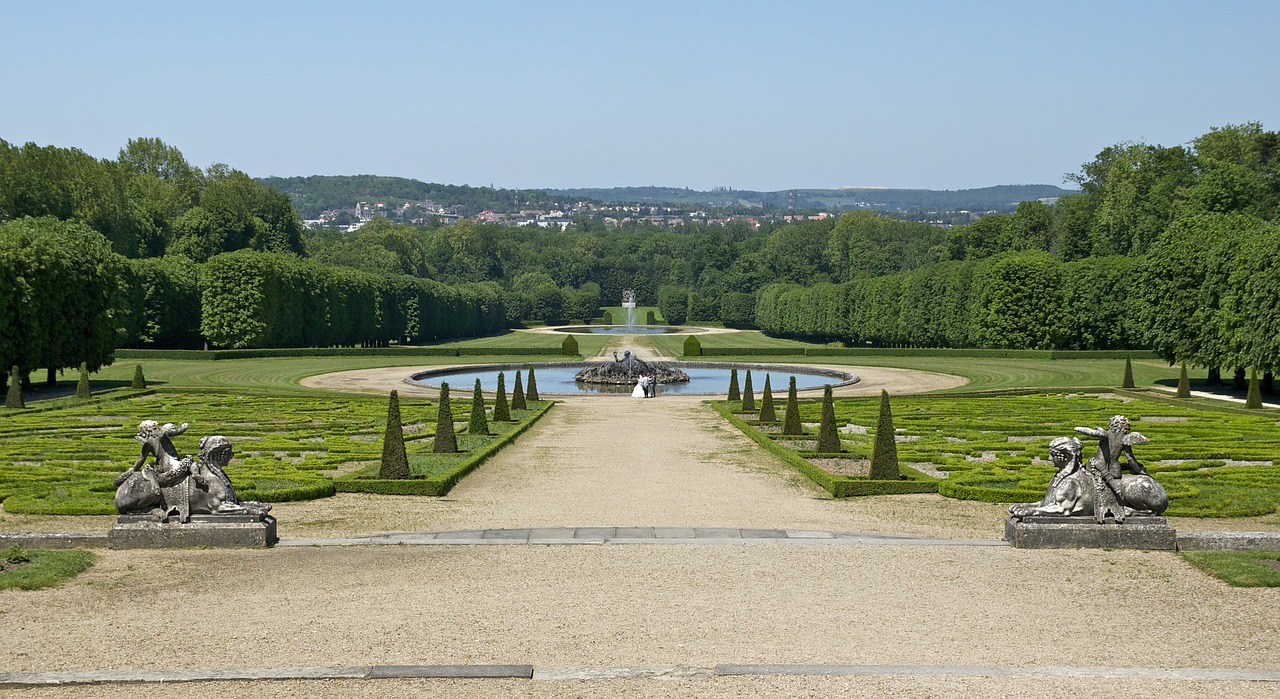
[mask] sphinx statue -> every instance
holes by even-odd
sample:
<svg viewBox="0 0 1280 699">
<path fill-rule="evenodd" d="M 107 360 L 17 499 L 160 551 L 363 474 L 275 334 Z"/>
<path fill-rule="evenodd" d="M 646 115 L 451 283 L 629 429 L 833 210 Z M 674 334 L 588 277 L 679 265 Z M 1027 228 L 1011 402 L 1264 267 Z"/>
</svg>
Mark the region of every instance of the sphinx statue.
<svg viewBox="0 0 1280 699">
<path fill-rule="evenodd" d="M 162 521 L 189 522 L 192 514 L 249 514 L 266 515 L 271 505 L 239 500 L 224 470 L 232 458 L 231 441 L 221 435 L 201 438 L 199 456 L 179 457 L 171 438 L 183 434 L 188 428 L 187 422 L 176 428 L 172 423 L 159 424 L 155 421 L 145 420 L 139 424 L 135 439 L 142 443 L 141 452 L 135 463 L 113 481 L 117 488 L 114 505 L 121 514 L 150 514 Z M 154 463 L 147 463 L 148 457 L 154 457 Z"/>
<path fill-rule="evenodd" d="M 1011 505 L 1009 512 L 1015 518 L 1044 515 L 1093 517 L 1098 524 L 1104 522 L 1109 514 L 1116 523 L 1123 523 L 1126 517 L 1136 513 L 1158 515 L 1168 508 L 1168 497 L 1164 487 L 1147 473 L 1145 468 L 1133 455 L 1132 446 L 1150 441 L 1144 436 L 1130 430 L 1128 418 L 1118 415 L 1111 418 L 1106 429 L 1083 427 L 1074 428 L 1079 433 L 1097 438 L 1100 442 L 1097 451 L 1087 462 L 1082 459 L 1083 446 L 1076 437 L 1059 437 L 1049 444 L 1050 460 L 1058 469 L 1041 501 Z"/>
</svg>

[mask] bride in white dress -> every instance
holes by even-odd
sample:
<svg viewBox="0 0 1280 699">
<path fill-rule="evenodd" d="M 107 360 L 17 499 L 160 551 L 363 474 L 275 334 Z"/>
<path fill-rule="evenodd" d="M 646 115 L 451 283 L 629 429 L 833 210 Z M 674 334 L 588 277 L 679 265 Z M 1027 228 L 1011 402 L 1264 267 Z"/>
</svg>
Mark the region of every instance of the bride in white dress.
<svg viewBox="0 0 1280 699">
<path fill-rule="evenodd" d="M 647 386 L 650 378 L 644 376 L 639 377 L 631 394 L 631 397 L 636 398 L 645 398 L 647 393 Z"/>
</svg>

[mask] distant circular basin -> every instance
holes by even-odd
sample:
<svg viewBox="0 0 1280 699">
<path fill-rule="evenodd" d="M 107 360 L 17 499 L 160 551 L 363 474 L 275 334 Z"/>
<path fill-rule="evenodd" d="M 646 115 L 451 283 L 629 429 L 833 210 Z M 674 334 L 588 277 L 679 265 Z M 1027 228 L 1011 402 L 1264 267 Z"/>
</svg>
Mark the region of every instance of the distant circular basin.
<svg viewBox="0 0 1280 699">
<path fill-rule="evenodd" d="M 786 393 L 790 376 L 795 376 L 798 390 L 821 388 L 827 385 L 834 387 L 855 383 L 860 379 L 852 373 L 816 367 L 767 364 L 735 364 L 704 362 L 675 362 L 677 366 L 689 375 L 691 381 L 681 384 L 659 384 L 658 395 L 714 395 L 727 393 L 732 369 L 738 369 L 740 388 L 745 381 L 745 371 L 751 371 L 753 389 L 759 397 L 768 376 L 774 395 Z M 633 387 L 603 384 L 590 384 L 574 381 L 575 374 L 589 362 L 480 365 L 418 372 L 407 378 L 410 383 L 437 389 L 441 383 L 448 383 L 455 398 L 460 391 L 473 389 L 476 379 L 480 379 L 483 391 L 492 392 L 496 390 L 498 372 L 505 372 L 505 387 L 508 394 L 513 390 L 516 371 L 522 371 L 522 380 L 526 386 L 529 367 L 534 367 L 539 394 L 603 394 L 629 395 Z"/>
</svg>

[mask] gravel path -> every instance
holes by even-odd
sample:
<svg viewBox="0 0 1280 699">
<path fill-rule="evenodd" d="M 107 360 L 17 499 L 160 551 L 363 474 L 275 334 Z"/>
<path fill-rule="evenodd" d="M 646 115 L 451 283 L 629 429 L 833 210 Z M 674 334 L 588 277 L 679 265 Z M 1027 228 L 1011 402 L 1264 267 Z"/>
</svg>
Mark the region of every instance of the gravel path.
<svg viewBox="0 0 1280 699">
<path fill-rule="evenodd" d="M 529 664 L 567 679 L 503 680 L 341 680 L 184 684 L 192 697 L 267 692 L 277 696 L 712 696 L 1071 696 L 1112 693 L 1140 696 L 1276 696 L 1277 683 L 1131 676 L 1118 679 L 1062 676 L 1054 667 L 1277 670 L 1280 662 L 1280 589 L 1233 589 L 1192 569 L 1173 554 L 1124 551 L 1027 551 L 1003 547 L 692 545 L 284 547 L 265 550 L 104 551 L 98 565 L 62 588 L 37 592 L 0 591 L 0 672 L 443 664 Z M 536 426 L 443 498 L 387 498 L 347 495 L 316 502 L 277 505 L 282 539 L 388 532 L 510 527 L 643 526 L 751 527 L 874 532 L 953 538 L 998 539 L 1003 508 L 924 495 L 834 501 L 718 419 L 698 399 L 567 398 Z M 571 679 L 626 668 L 709 667 L 719 664 L 903 665 L 917 670 L 863 677 L 770 676 L 669 679 Z M 22 696 L 134 696 L 137 686 L 25 689 Z M 995 666 L 1014 676 L 932 677 L 932 666 Z M 105 518 L 82 518 L 68 528 L 101 526 Z M 5 528 L 41 522 L 6 516 Z M 876 376 L 853 388 L 877 393 Z"/>
</svg>

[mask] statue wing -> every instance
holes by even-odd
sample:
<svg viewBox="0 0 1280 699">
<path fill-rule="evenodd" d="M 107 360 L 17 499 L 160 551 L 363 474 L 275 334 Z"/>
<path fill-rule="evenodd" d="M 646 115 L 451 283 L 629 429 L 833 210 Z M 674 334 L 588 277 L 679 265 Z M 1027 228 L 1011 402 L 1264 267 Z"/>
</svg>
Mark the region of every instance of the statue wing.
<svg viewBox="0 0 1280 699">
<path fill-rule="evenodd" d="M 1123 439 L 1123 444 L 1132 446 L 1130 445 L 1148 443 L 1150 440 L 1142 434 L 1138 432 L 1129 432 Z"/>
</svg>

